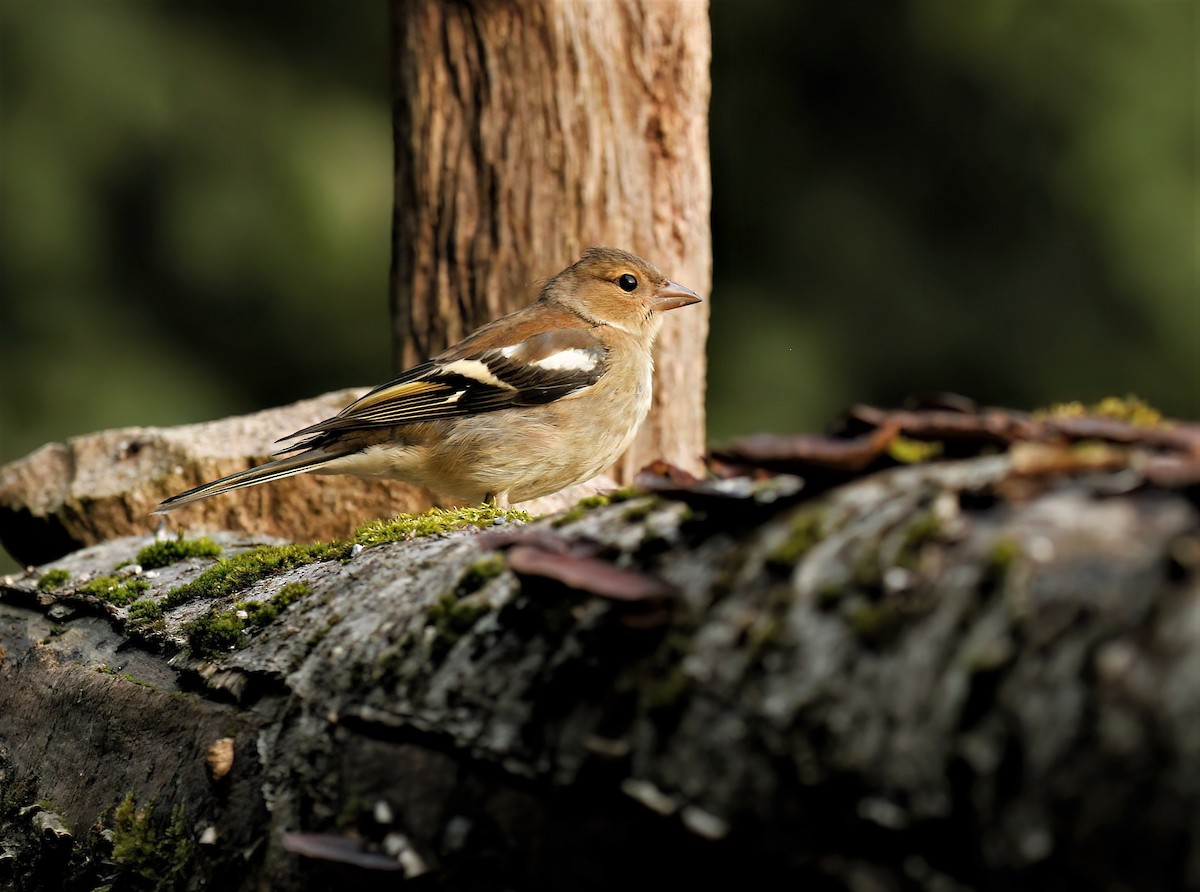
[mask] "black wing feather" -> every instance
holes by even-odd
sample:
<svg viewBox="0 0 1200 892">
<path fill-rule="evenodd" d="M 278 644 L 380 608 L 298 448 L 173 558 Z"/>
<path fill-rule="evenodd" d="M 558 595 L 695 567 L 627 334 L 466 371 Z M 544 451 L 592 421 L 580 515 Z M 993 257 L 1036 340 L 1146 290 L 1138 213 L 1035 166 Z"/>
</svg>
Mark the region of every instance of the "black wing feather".
<svg viewBox="0 0 1200 892">
<path fill-rule="evenodd" d="M 317 445 L 333 434 L 382 428 L 493 411 L 511 407 L 547 404 L 594 385 L 607 370 L 606 347 L 587 331 L 574 329 L 546 332 L 509 346 L 485 350 L 466 357 L 443 357 L 419 365 L 368 392 L 335 416 L 298 431 L 282 440 L 306 439 L 282 450 L 282 454 Z"/>
</svg>

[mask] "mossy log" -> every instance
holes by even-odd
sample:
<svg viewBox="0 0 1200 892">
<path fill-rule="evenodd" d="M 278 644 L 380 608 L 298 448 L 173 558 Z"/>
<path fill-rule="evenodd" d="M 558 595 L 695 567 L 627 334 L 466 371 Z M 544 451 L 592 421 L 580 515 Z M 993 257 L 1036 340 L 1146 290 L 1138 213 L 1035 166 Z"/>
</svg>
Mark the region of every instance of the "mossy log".
<svg viewBox="0 0 1200 892">
<path fill-rule="evenodd" d="M 1020 478 L 1009 454 L 894 469 L 815 494 L 795 478 L 739 479 L 593 502 L 532 524 L 482 518 L 461 530 L 306 551 L 307 559 L 262 561 L 233 588 L 214 584 L 213 557 L 187 557 L 152 572 L 124 566 L 146 541 L 119 539 L 3 582 L 0 595 L 0 884 L 18 888 L 317 889 L 353 882 L 373 887 L 589 889 L 785 884 L 811 889 L 1200 889 L 1200 520 L 1195 487 L 1152 484 L 1126 469 Z M 129 597 L 105 597 L 128 577 L 147 583 Z M 229 556 L 252 544 L 212 533 Z M 89 589 L 85 574 L 116 579 Z"/>
</svg>

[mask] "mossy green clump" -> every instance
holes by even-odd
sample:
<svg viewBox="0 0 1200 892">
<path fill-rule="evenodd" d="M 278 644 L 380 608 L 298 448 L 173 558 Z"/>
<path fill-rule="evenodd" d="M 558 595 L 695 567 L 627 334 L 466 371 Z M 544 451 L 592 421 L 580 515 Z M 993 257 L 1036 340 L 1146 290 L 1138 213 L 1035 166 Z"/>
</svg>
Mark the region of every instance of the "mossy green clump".
<svg viewBox="0 0 1200 892">
<path fill-rule="evenodd" d="M 819 507 L 809 507 L 799 511 L 792 519 L 787 537 L 766 556 L 767 566 L 775 570 L 787 572 L 825 537 L 825 510 Z"/>
<path fill-rule="evenodd" d="M 982 574 L 981 589 L 985 591 L 991 591 L 999 588 L 1021 555 L 1020 545 L 1016 539 L 1009 535 L 1003 535 L 995 541 L 987 555 Z"/>
<path fill-rule="evenodd" d="M 431 644 L 433 661 L 440 661 L 449 651 L 479 620 L 494 608 L 484 597 L 469 595 L 463 597 L 454 592 L 445 592 L 426 609 L 426 617 L 429 624 L 434 627 L 435 633 Z"/>
<path fill-rule="evenodd" d="M 931 510 L 917 516 L 905 529 L 902 540 L 894 560 L 896 566 L 915 571 L 919 568 L 920 554 L 925 544 L 937 537 L 943 524 Z"/>
<path fill-rule="evenodd" d="M 212 599 L 230 595 L 244 590 L 260 580 L 297 567 L 328 560 L 349 560 L 353 555 L 355 546 L 368 547 L 441 533 L 466 527 L 490 525 L 497 520 L 527 522 L 533 519 L 527 512 L 484 505 L 450 510 L 435 509 L 420 515 L 401 515 L 389 521 L 376 521 L 360 527 L 352 540 L 346 540 L 277 546 L 260 546 L 220 560 L 190 581 L 169 591 L 162 602 L 168 609 L 199 598 Z"/>
<path fill-rule="evenodd" d="M 592 510 L 609 505 L 613 501 L 611 496 L 606 494 L 594 494 L 581 499 L 575 505 L 555 516 L 551 523 L 555 527 L 561 527 L 579 520 Z"/>
<path fill-rule="evenodd" d="M 235 605 L 235 611 L 242 611 L 246 613 L 245 623 L 248 628 L 259 628 L 272 622 L 286 608 L 311 593 L 311 587 L 305 582 L 292 582 L 284 585 L 275 595 L 264 601 L 242 601 Z"/>
<path fill-rule="evenodd" d="M 435 629 L 432 650 L 434 660 L 440 660 L 460 638 L 470 630 L 480 618 L 492 610 L 494 606 L 483 597 L 475 595 L 490 580 L 502 574 L 508 566 L 501 555 L 493 553 L 485 556 L 468 567 L 459 579 L 454 589 L 444 593 L 426 609 L 427 622 Z"/>
<path fill-rule="evenodd" d="M 652 513 L 662 503 L 658 498 L 647 496 L 647 497 L 628 507 L 622 515 L 623 519 L 629 522 L 634 523 L 644 519 Z"/>
<path fill-rule="evenodd" d="M 126 632 L 131 633 L 146 634 L 153 631 L 161 631 L 164 626 L 163 616 L 164 611 L 161 603 L 150 599 L 143 599 L 133 602 L 128 608 L 126 620 Z"/>
<path fill-rule="evenodd" d="M 184 630 L 189 647 L 195 657 L 210 657 L 242 647 L 246 644 L 245 622 L 232 611 L 212 611 L 189 623 Z"/>
<path fill-rule="evenodd" d="M 421 515 L 402 515 L 387 521 L 376 521 L 360 527 L 355 534 L 354 543 L 366 547 L 427 536 L 460 529 L 469 526 L 488 526 L 498 522 L 530 522 L 533 518 L 527 512 L 487 505 L 452 509 L 433 509 Z"/>
<path fill-rule="evenodd" d="M 279 608 L 285 608 L 311 594 L 312 590 L 308 583 L 296 581 L 284 584 L 272 599 L 272 603 Z"/>
<path fill-rule="evenodd" d="M 112 828 L 113 838 L 112 861 L 122 873 L 136 877 L 158 890 L 174 890 L 186 886 L 193 853 L 193 847 L 186 823 L 186 815 L 182 805 L 177 805 L 172 811 L 171 821 L 164 826 L 155 826 L 153 802 L 139 809 L 132 793 L 128 793 L 114 811 Z"/>
<path fill-rule="evenodd" d="M 489 580 L 502 574 L 507 567 L 504 557 L 497 553 L 491 553 L 469 566 L 460 579 L 456 587 L 456 593 L 461 596 L 477 591 L 485 585 Z"/>
<path fill-rule="evenodd" d="M 161 603 L 148 599 L 142 599 L 132 603 L 129 607 L 127 616 L 129 622 L 145 623 L 154 621 L 162 618 L 164 611 Z"/>
<path fill-rule="evenodd" d="M 1012 536 L 1005 536 L 998 539 L 994 544 L 988 556 L 988 565 L 1006 569 L 1020 556 L 1020 545 Z"/>
<path fill-rule="evenodd" d="M 1096 417 L 1122 421 L 1138 426 L 1157 427 L 1167 423 L 1161 412 L 1137 396 L 1130 394 L 1123 397 L 1108 396 L 1090 406 L 1078 401 L 1055 404 L 1046 409 L 1033 413 L 1035 418 L 1042 419 L 1051 418 Z"/>
<path fill-rule="evenodd" d="M 210 538 L 206 537 L 189 540 L 180 535 L 177 539 L 155 542 L 137 551 L 136 562 L 145 570 L 161 568 L 190 557 L 217 557 L 223 552 L 222 547 Z"/>
<path fill-rule="evenodd" d="M 212 610 L 187 625 L 184 630 L 190 648 L 195 656 L 210 657 L 245 645 L 248 639 L 246 632 L 266 626 L 275 620 L 280 613 L 299 600 L 311 593 L 310 585 L 302 582 L 292 582 L 285 585 L 269 599 L 258 601 L 239 601 L 229 610 Z"/>
<path fill-rule="evenodd" d="M 887 453 L 893 460 L 902 464 L 916 464 L 932 460 L 940 456 L 944 450 L 944 444 L 936 441 L 925 441 L 896 436 L 887 446 Z"/>
<path fill-rule="evenodd" d="M 442 594 L 426 611 L 427 617 L 439 630 L 458 637 L 470 630 L 480 617 L 489 612 L 493 607 L 481 598 L 461 598 L 452 593 L 447 592 Z"/>
<path fill-rule="evenodd" d="M 121 679 L 129 683 L 153 690 L 158 690 L 157 686 L 152 683 L 136 677 L 130 674 L 120 672 L 110 666 L 104 666 L 98 667 L 98 671 L 102 674 Z"/>
<path fill-rule="evenodd" d="M 163 600 L 164 607 L 169 608 L 200 598 L 211 599 L 227 596 L 246 589 L 260 580 L 294 568 L 325 560 L 346 559 L 350 554 L 353 543 L 339 542 L 274 546 L 261 546 L 221 560 L 205 570 L 191 581 L 169 591 Z"/>
<path fill-rule="evenodd" d="M 861 641 L 871 645 L 880 645 L 892 639 L 900 629 L 902 622 L 901 610 L 894 604 L 885 600 L 876 602 L 863 601 L 854 604 L 846 612 L 846 619 Z"/>
<path fill-rule="evenodd" d="M 103 576 L 94 578 L 79 588 L 79 593 L 92 596 L 104 602 L 120 607 L 129 605 L 138 600 L 149 588 L 149 583 L 143 579 L 131 578 L 124 579 L 114 576 Z"/>
<path fill-rule="evenodd" d="M 71 578 L 70 572 L 61 568 L 55 568 L 45 572 L 39 578 L 37 584 L 37 588 L 42 591 L 49 591 L 63 587 Z"/>
</svg>

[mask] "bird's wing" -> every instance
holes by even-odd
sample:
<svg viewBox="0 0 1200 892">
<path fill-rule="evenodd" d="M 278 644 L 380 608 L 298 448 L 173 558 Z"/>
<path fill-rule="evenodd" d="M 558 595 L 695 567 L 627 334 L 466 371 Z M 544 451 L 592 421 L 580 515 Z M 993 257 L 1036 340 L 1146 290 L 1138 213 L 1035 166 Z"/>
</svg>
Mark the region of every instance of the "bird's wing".
<svg viewBox="0 0 1200 892">
<path fill-rule="evenodd" d="M 493 411 L 510 407 L 543 404 L 567 397 L 595 384 L 607 370 L 607 349 L 597 338 L 584 329 L 558 329 L 538 334 L 508 345 L 493 347 L 461 357 L 448 353 L 410 369 L 397 378 L 370 391 L 335 416 L 291 434 L 282 440 L 310 437 L 308 441 L 286 448 L 285 452 L 311 445 L 314 441 L 332 433 L 386 427 Z"/>
</svg>

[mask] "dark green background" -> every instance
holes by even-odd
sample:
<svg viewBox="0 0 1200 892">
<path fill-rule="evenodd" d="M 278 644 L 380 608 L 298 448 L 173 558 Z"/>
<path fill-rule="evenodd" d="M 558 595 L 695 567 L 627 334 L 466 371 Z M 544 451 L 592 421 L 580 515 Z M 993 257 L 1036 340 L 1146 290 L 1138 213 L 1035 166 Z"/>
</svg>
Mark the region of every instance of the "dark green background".
<svg viewBox="0 0 1200 892">
<path fill-rule="evenodd" d="M 714 54 L 712 112 L 714 283 L 709 383 L 710 436 L 818 428 L 852 401 L 895 402 L 911 391 L 946 389 L 1016 408 L 1134 391 L 1174 415 L 1200 416 L 1200 196 L 1198 190 L 1200 4 L 1189 0 L 924 0 L 900 3 L 717 0 L 712 7 Z M 172 2 L 4 0 L 0 22 L 0 463 L 49 441 L 113 426 L 176 424 L 253 410 L 389 376 L 387 280 L 391 177 L 385 5 L 374 2 Z"/>
</svg>

